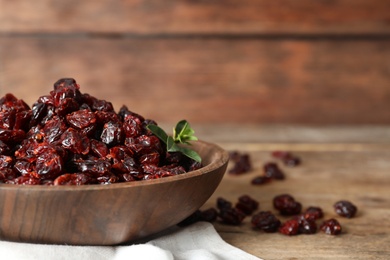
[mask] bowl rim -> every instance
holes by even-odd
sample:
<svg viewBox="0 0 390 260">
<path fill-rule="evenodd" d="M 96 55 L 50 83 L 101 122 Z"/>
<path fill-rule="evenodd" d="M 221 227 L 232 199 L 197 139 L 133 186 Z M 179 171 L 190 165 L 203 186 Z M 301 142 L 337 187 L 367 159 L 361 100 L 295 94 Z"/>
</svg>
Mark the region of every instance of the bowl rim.
<svg viewBox="0 0 390 260">
<path fill-rule="evenodd" d="M 82 190 L 97 190 L 116 189 L 120 189 L 129 187 L 146 186 L 172 182 L 181 180 L 191 178 L 202 175 L 217 169 L 223 166 L 228 163 L 229 159 L 229 155 L 227 151 L 222 148 L 217 144 L 201 140 L 198 140 L 194 145 L 197 143 L 204 145 L 210 148 L 213 148 L 220 152 L 222 156 L 218 158 L 214 158 L 211 162 L 199 169 L 181 174 L 157 179 L 144 180 L 128 182 L 124 182 L 109 184 L 98 184 L 76 185 L 20 185 L 0 183 L 0 190 L 18 190 L 25 189 L 33 191 L 37 190 L 46 191 L 53 191 Z"/>
</svg>

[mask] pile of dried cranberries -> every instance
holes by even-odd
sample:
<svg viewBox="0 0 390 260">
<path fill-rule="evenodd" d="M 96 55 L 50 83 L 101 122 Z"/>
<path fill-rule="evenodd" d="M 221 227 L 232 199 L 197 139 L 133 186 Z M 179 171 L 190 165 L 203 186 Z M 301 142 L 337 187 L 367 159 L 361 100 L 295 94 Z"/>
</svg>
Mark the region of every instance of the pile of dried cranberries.
<svg viewBox="0 0 390 260">
<path fill-rule="evenodd" d="M 180 174 L 200 168 L 201 164 L 177 153 L 167 153 L 163 143 L 145 127 L 149 124 L 157 124 L 152 120 L 144 119 L 141 115 L 131 112 L 125 105 L 116 113 L 111 103 L 80 92 L 79 86 L 74 79 L 66 78 L 57 81 L 49 95 L 42 96 L 35 102 L 31 108 L 22 100 L 18 99 L 11 94 L 7 94 L 0 99 L 0 183 L 14 184 L 45 185 L 66 185 L 105 184 L 152 179 Z"/>
</svg>

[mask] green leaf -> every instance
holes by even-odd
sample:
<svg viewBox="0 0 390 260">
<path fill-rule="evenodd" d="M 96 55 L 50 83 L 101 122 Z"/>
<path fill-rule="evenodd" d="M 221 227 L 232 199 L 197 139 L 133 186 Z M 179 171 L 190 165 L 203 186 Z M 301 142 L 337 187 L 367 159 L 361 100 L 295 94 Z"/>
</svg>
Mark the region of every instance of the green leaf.
<svg viewBox="0 0 390 260">
<path fill-rule="evenodd" d="M 180 136 L 181 136 L 183 131 L 187 128 L 188 124 L 189 123 L 185 120 L 182 120 L 178 122 L 175 127 L 173 131 L 173 138 L 176 140 L 180 140 Z"/>
<path fill-rule="evenodd" d="M 182 120 L 178 122 L 173 130 L 173 137 L 168 135 L 163 129 L 158 126 L 153 124 L 147 125 L 146 129 L 148 129 L 162 141 L 166 144 L 167 152 L 180 152 L 186 156 L 198 162 L 201 162 L 201 158 L 198 153 L 187 147 L 180 146 L 180 144 L 186 144 L 191 145 L 188 141 L 195 141 L 199 139 L 194 135 L 194 131 L 186 120 Z"/>
<path fill-rule="evenodd" d="M 167 143 L 167 151 L 169 152 L 173 152 L 180 151 L 180 149 L 176 144 L 174 140 L 171 136 L 168 136 Z"/>
<path fill-rule="evenodd" d="M 194 136 L 195 131 L 190 127 L 189 123 L 185 120 L 180 120 L 182 121 L 179 121 L 174 129 L 173 134 L 174 132 L 174 137 L 175 142 L 186 143 L 184 144 L 189 144 L 189 141 L 193 141 L 198 140 L 198 138 Z"/>
<path fill-rule="evenodd" d="M 179 151 L 183 153 L 186 156 L 198 162 L 201 162 L 201 158 L 199 154 L 193 150 L 185 147 L 179 147 Z"/>
<path fill-rule="evenodd" d="M 161 128 L 159 126 L 152 124 L 148 124 L 146 128 L 148 129 L 162 141 L 166 144 L 167 144 L 168 136 L 166 132 Z"/>
</svg>

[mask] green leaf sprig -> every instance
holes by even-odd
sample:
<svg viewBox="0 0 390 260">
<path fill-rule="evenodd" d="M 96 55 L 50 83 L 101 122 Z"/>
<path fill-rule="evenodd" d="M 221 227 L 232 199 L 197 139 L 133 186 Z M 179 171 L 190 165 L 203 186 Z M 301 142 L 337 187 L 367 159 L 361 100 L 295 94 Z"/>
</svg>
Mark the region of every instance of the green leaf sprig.
<svg viewBox="0 0 390 260">
<path fill-rule="evenodd" d="M 198 153 L 191 149 L 190 148 L 181 146 L 180 144 L 184 144 L 191 145 L 189 141 L 196 141 L 199 139 L 194 135 L 194 131 L 186 120 L 180 120 L 173 129 L 173 136 L 169 136 L 163 129 L 156 125 L 152 124 L 147 125 L 147 129 L 148 129 L 162 141 L 166 144 L 167 150 L 169 152 L 180 152 L 186 156 L 198 162 L 201 162 L 201 158 Z"/>
</svg>

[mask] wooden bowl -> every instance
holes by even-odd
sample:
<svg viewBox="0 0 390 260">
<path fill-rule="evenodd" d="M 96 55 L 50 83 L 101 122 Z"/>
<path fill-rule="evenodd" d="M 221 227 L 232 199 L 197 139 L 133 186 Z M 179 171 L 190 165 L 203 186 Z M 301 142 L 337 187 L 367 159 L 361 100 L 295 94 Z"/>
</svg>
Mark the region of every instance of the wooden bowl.
<svg viewBox="0 0 390 260">
<path fill-rule="evenodd" d="M 193 143 L 193 148 L 201 155 L 204 167 L 198 170 L 175 176 L 158 179 L 105 185 L 61 186 L 28 186 L 4 184 L 0 184 L 0 239 L 10 241 L 57 244 L 80 245 L 114 245 L 145 237 L 161 231 L 177 224 L 202 206 L 213 193 L 219 184 L 226 170 L 228 159 L 228 153 L 216 145 L 205 142 L 200 141 Z"/>
</svg>

